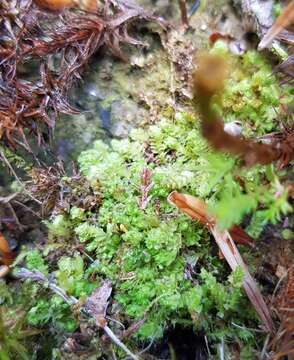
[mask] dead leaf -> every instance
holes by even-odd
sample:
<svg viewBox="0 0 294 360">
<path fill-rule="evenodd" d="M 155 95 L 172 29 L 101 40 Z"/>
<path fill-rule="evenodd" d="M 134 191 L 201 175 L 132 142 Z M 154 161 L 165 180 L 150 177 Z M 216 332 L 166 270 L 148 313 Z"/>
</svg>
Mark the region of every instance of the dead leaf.
<svg viewBox="0 0 294 360">
<path fill-rule="evenodd" d="M 14 260 L 15 256 L 14 252 L 12 252 L 7 241 L 2 233 L 0 231 L 0 263 L 3 263 L 4 265 L 8 265 L 12 264 L 13 260 Z"/>
<path fill-rule="evenodd" d="M 5 277 L 9 272 L 10 270 L 9 266 L 5 265 L 1 265 L 0 268 L 0 279 Z"/>
<path fill-rule="evenodd" d="M 109 280 L 105 280 L 99 288 L 95 289 L 91 295 L 87 298 L 84 305 L 84 309 L 92 316 L 96 319 L 96 324 L 100 327 L 104 328 L 107 324 L 105 318 L 106 312 L 108 305 L 108 300 L 111 294 L 112 290 L 112 285 Z"/>
<path fill-rule="evenodd" d="M 243 284 L 244 289 L 249 299 L 259 315 L 267 331 L 272 332 L 274 327 L 269 310 L 261 294 L 255 281 L 250 274 L 247 267 L 242 258 L 232 238 L 232 234 L 227 230 L 222 232 L 217 228 L 216 221 L 205 213 L 206 205 L 203 201 L 190 195 L 182 194 L 174 191 L 168 196 L 168 201 L 182 211 L 194 219 L 196 219 L 207 227 L 215 238 L 216 242 L 229 265 L 233 271 L 239 266 L 242 270 L 244 275 Z"/>
<path fill-rule="evenodd" d="M 208 228 L 211 226 L 215 226 L 216 222 L 216 219 L 207 213 L 207 206 L 204 201 L 200 199 L 190 195 L 179 193 L 174 191 L 168 196 L 168 201 L 184 212 L 192 218 L 199 221 L 200 223 Z M 236 243 L 252 246 L 254 245 L 253 239 L 240 227 L 236 225 L 234 225 L 229 229 L 229 233 Z"/>
<path fill-rule="evenodd" d="M 47 10 L 54 11 L 61 11 L 67 8 L 70 8 L 77 7 L 83 10 L 91 12 L 96 12 L 98 9 L 98 1 L 96 0 L 34 0 L 35 3 L 40 7 Z"/>
</svg>

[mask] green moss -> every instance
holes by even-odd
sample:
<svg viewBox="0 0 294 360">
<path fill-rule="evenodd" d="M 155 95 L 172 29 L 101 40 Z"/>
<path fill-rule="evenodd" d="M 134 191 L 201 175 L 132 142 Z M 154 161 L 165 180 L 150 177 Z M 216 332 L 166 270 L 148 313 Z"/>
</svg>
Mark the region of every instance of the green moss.
<svg viewBox="0 0 294 360">
<path fill-rule="evenodd" d="M 126 315 L 131 319 L 139 319 L 148 314 L 146 321 L 136 335 L 141 338 L 161 336 L 168 325 L 189 319 L 192 324 L 194 313 L 202 318 L 202 322 L 194 324 L 199 328 L 204 327 L 213 333 L 218 326 L 218 321 L 207 316 L 210 311 L 219 312 L 219 319 L 229 319 L 237 314 L 238 300 L 246 302 L 240 291 L 240 286 L 236 291 L 230 281 L 222 283 L 216 280 L 208 285 L 208 280 L 199 278 L 203 283 L 196 288 L 184 277 L 187 252 L 192 252 L 211 272 L 220 273 L 222 266 L 218 259 L 211 256 L 211 249 L 206 232 L 196 223 L 179 214 L 167 203 L 166 197 L 174 188 L 197 195 L 209 194 L 207 186 L 211 175 L 209 171 L 203 171 L 204 165 L 208 163 L 202 154 L 210 151 L 198 131 L 195 123 L 189 114 L 181 114 L 175 115 L 175 121 L 164 119 L 158 124 L 150 127 L 148 134 L 140 130 L 133 131 L 130 140 L 114 141 L 108 146 L 99 141 L 95 143 L 93 149 L 82 153 L 79 159 L 80 168 L 90 181 L 95 182 L 99 180 L 104 198 L 96 221 L 92 223 L 91 216 L 82 218 L 78 224 L 76 216 L 72 227 L 79 239 L 99 262 L 95 269 L 96 274 L 110 278 L 115 283 L 115 298 L 120 304 Z M 140 173 L 146 165 L 151 173 L 150 201 L 145 210 L 139 209 L 138 202 L 140 195 Z M 223 304 L 220 296 L 216 301 L 208 303 L 211 296 L 212 286 L 216 286 L 225 294 L 240 293 L 234 304 L 226 297 Z M 145 165 L 143 142 L 148 142 L 157 162 Z M 60 275 L 68 279 L 69 275 L 60 271 Z M 156 211 L 156 204 L 160 204 L 159 214 Z M 72 293 L 67 283 L 62 285 Z M 227 172 L 227 163 L 222 172 Z M 235 164 L 231 161 L 229 169 Z"/>
<path fill-rule="evenodd" d="M 80 297 L 87 295 L 93 290 L 95 286 L 88 281 L 85 277 L 84 272 L 84 263 L 82 257 L 77 254 L 73 257 L 61 257 L 58 262 L 58 270 L 56 271 L 56 275 L 57 281 L 59 286 L 65 290 L 68 294 Z"/>
<path fill-rule="evenodd" d="M 247 51 L 239 60 L 237 65 L 236 59 L 232 59 L 227 52 L 227 58 L 231 60 L 230 75 L 226 82 L 225 88 L 222 94 L 222 101 L 215 105 L 225 121 L 238 120 L 242 122 L 245 134 L 254 136 L 259 135 L 263 135 L 274 130 L 277 124 L 277 115 L 279 112 L 279 107 L 281 103 L 289 103 L 291 100 L 291 96 L 287 87 L 281 88 L 276 78 L 273 74 L 272 69 L 261 54 L 255 51 Z M 225 52 L 225 45 L 220 46 L 218 41 L 215 46 L 217 51 L 224 55 Z"/>
<path fill-rule="evenodd" d="M 42 299 L 38 300 L 34 306 L 28 311 L 27 318 L 28 324 L 35 326 L 42 327 L 50 322 L 51 322 L 56 330 L 61 330 L 67 332 L 73 332 L 77 328 L 77 324 L 71 313 L 70 308 L 67 304 L 64 303 L 62 299 L 58 296 L 50 296 L 50 299 Z"/>
<path fill-rule="evenodd" d="M 65 240 L 69 238 L 71 234 L 70 229 L 70 224 L 67 219 L 65 215 L 60 215 L 56 216 L 52 222 L 46 222 L 49 232 L 50 236 L 48 237 L 52 239 L 57 238 L 61 238 L 65 239 Z"/>
<path fill-rule="evenodd" d="M 255 312 L 241 288 L 242 274 L 239 269 L 230 275 L 224 262 L 219 259 L 209 235 L 203 227 L 181 214 L 167 202 L 167 196 L 173 189 L 202 198 L 208 203 L 210 212 L 216 217 L 221 228 L 229 228 L 232 224 L 240 223 L 245 215 L 254 214 L 248 229 L 256 238 L 267 221 L 276 222 L 292 209 L 287 201 L 287 191 L 279 180 L 279 175 L 272 167 L 256 166 L 250 169 L 240 168 L 238 160 L 225 154 L 214 153 L 200 134 L 198 116 L 180 111 L 162 119 L 147 129 L 136 129 L 131 132 L 129 139 L 112 141 L 108 144 L 97 140 L 91 149 L 82 152 L 78 160 L 80 169 L 92 186 L 98 183 L 103 199 L 100 208 L 92 211 L 72 206 L 68 213 L 59 214 L 48 224 L 49 236 L 52 240 L 80 243 L 95 262 L 89 263 L 86 257 L 76 254 L 60 258 L 54 269 L 59 286 L 79 299 L 84 299 L 105 278 L 112 280 L 114 291 L 114 301 L 118 303 L 121 315 L 128 324 L 145 318 L 144 323 L 133 336 L 134 339 L 161 338 L 166 329 L 177 324 L 192 324 L 196 330 L 205 332 L 210 342 L 218 343 L 222 339 L 250 346 L 255 345 L 255 340 L 248 328 L 257 326 L 258 320 Z M 248 52 L 240 59 L 240 66 L 235 67 L 224 90 L 222 104 L 217 98 L 215 105 L 226 121 L 234 119 L 242 120 L 245 132 L 261 134 L 275 128 L 275 116 L 281 92 L 270 68 L 256 52 Z M 36 324 L 54 323 L 56 327 L 62 322 L 66 328 L 63 308 L 59 323 L 52 312 L 53 304 L 44 302 L 45 295 L 30 311 L 30 322 Z M 150 183 L 144 185 L 142 170 L 150 172 Z M 214 48 L 228 56 L 222 43 Z M 145 191 L 149 192 L 145 197 L 145 207 L 139 206 Z"/>
<path fill-rule="evenodd" d="M 49 274 L 48 273 L 48 268 L 46 264 L 45 266 L 44 260 L 41 254 L 38 250 L 32 250 L 34 251 L 29 251 L 26 256 L 26 264 L 28 269 L 31 270 L 37 270 L 41 272 L 45 275 Z"/>
</svg>

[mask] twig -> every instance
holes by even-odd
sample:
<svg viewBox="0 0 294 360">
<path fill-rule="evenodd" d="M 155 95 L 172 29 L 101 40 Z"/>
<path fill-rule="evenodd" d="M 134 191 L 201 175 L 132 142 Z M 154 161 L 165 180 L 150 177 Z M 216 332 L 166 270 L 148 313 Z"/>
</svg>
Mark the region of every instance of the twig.
<svg viewBox="0 0 294 360">
<path fill-rule="evenodd" d="M 225 359 L 224 352 L 224 340 L 222 337 L 221 342 L 219 345 L 219 349 L 220 353 L 219 356 L 220 354 L 220 360 L 224 360 Z"/>
<path fill-rule="evenodd" d="M 111 351 L 112 352 L 113 360 L 117 360 L 117 358 L 115 354 L 113 347 Z"/>
<path fill-rule="evenodd" d="M 287 269 L 285 275 L 284 273 L 278 281 L 273 292 L 271 298 L 272 296 L 271 304 L 270 302 L 270 306 L 271 308 L 275 299 L 275 296 L 281 284 L 285 279 L 286 278 L 288 277 L 288 274 L 291 269 L 294 265 L 291 266 Z"/>
<path fill-rule="evenodd" d="M 264 344 L 260 357 L 261 360 L 265 359 L 267 347 L 270 339 L 270 334 L 268 334 L 265 340 Z"/>
<path fill-rule="evenodd" d="M 44 219 L 42 217 L 29 207 L 23 203 L 17 200 L 13 200 L 13 204 L 14 203 L 20 206 L 21 206 L 27 210 L 28 211 L 32 213 L 32 214 L 40 219 Z"/>
<path fill-rule="evenodd" d="M 105 331 L 105 332 L 115 344 L 119 347 L 129 356 L 134 360 L 138 360 L 139 358 L 135 355 L 121 342 L 107 325 L 101 328 Z"/>
<path fill-rule="evenodd" d="M 0 152 L 0 156 L 5 164 L 6 164 L 9 169 L 15 178 L 18 183 L 19 183 L 23 190 L 30 198 L 36 202 L 41 205 L 42 203 L 42 202 L 35 198 L 30 192 L 26 190 L 23 184 L 16 173 L 9 161 L 6 157 L 3 151 L 1 149 Z"/>
<path fill-rule="evenodd" d="M 18 196 L 19 194 L 19 192 L 15 192 L 17 193 L 14 193 L 5 197 L 0 197 L 0 203 L 1 203 L 8 207 L 10 211 L 15 222 L 19 228 L 21 230 L 25 228 L 25 226 L 21 224 L 17 216 L 11 203 L 13 201 L 15 202 L 14 198 Z"/>
<path fill-rule="evenodd" d="M 14 193 L 5 197 L 0 197 L 0 203 L 2 203 L 7 204 L 17 196 L 19 195 L 19 192 L 15 192 L 17 193 Z"/>
<path fill-rule="evenodd" d="M 36 270 L 31 271 L 25 268 L 20 268 L 19 270 L 14 272 L 13 274 L 16 278 L 21 279 L 29 279 L 40 283 L 50 288 L 54 293 L 58 295 L 68 304 L 72 306 L 78 303 L 79 301 L 78 299 L 72 296 L 68 296 L 64 290 L 56 285 L 52 280 L 50 280 L 40 272 Z M 130 351 L 118 338 L 107 325 L 103 326 L 100 326 L 113 342 L 115 344 L 119 347 L 129 356 L 134 360 L 139 360 L 139 358 Z M 86 313 L 89 314 L 88 310 Z M 98 323 L 95 321 L 96 325 Z"/>
<path fill-rule="evenodd" d="M 240 329 L 246 330 L 258 333 L 266 333 L 266 331 L 261 329 L 247 328 L 249 327 L 242 326 L 237 324 L 233 322 L 231 322 L 232 325 Z"/>
<path fill-rule="evenodd" d="M 139 352 L 140 355 L 144 353 L 150 349 L 154 342 L 155 338 L 155 335 L 157 334 L 154 334 L 149 344 L 143 349 Z"/>
<path fill-rule="evenodd" d="M 105 316 L 105 320 L 106 319 L 111 322 L 113 322 L 117 324 L 122 327 L 122 328 L 125 332 L 125 326 L 119 321 L 115 319 L 108 316 Z"/>
<path fill-rule="evenodd" d="M 211 352 L 210 352 L 208 340 L 206 334 L 204 337 L 207 350 L 209 358 L 211 357 Z"/>
<path fill-rule="evenodd" d="M 48 287 L 55 293 L 61 297 L 65 302 L 71 306 L 77 303 L 78 303 L 78 299 L 72 296 L 68 296 L 64 290 L 57 286 L 54 282 L 50 280 L 44 275 L 40 272 L 36 270 L 31 271 L 25 268 L 21 268 L 17 271 L 13 272 L 13 274 L 16 278 L 21 279 L 29 279 L 33 281 L 35 281 L 44 285 Z"/>
<path fill-rule="evenodd" d="M 10 202 L 6 204 L 8 207 L 15 221 L 15 222 L 21 232 L 24 228 L 25 230 L 25 226 L 21 224 L 15 211 L 14 210 L 14 209 Z"/>
<path fill-rule="evenodd" d="M 188 16 L 187 11 L 186 0 L 178 0 L 180 8 L 181 13 L 181 17 L 182 23 L 185 27 L 188 27 L 189 25 Z"/>
</svg>

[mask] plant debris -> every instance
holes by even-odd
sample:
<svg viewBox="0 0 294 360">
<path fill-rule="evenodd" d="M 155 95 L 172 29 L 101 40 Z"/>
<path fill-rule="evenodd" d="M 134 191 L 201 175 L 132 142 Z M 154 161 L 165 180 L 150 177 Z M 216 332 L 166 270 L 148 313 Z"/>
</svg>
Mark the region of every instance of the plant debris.
<svg viewBox="0 0 294 360">
<path fill-rule="evenodd" d="M 273 359 L 280 359 L 287 355 L 292 356 L 294 353 L 294 287 L 294 271 L 293 266 L 287 271 L 284 283 L 275 299 L 274 304 L 275 310 L 280 318 L 281 320 L 281 324 L 276 334 L 269 345 L 270 350 L 274 352 Z"/>
<path fill-rule="evenodd" d="M 38 5 L 44 5 L 49 8 L 63 10 L 60 16 L 38 8 L 28 0 L 16 0 L 11 2 L 3 1 L 0 6 L 0 13 L 2 32 L 2 36 L 0 44 L 0 67 L 1 73 L 0 100 L 0 140 L 13 148 L 20 145 L 27 150 L 32 151 L 27 138 L 28 134 L 35 135 L 40 146 L 47 138 L 51 136 L 56 120 L 60 113 L 73 115 L 80 112 L 69 104 L 68 95 L 70 89 L 76 81 L 81 79 L 81 74 L 93 54 L 104 45 L 116 56 L 122 59 L 127 60 L 120 48 L 121 44 L 126 44 L 138 46 L 146 45 L 128 35 L 128 24 L 138 19 L 156 22 L 163 26 L 167 25 L 162 19 L 136 5 L 126 5 L 122 2 L 106 2 L 103 9 L 97 9 L 93 12 L 87 13 L 64 8 L 73 5 L 72 1 L 37 1 Z M 35 59 L 37 64 L 39 79 L 33 81 L 21 78 L 19 74 L 21 69 L 27 61 Z M 53 55 L 57 63 L 53 68 L 49 68 L 48 64 Z M 89 0 L 86 4 L 93 4 Z"/>
<path fill-rule="evenodd" d="M 5 265 L 11 265 L 15 257 L 15 253 L 11 251 L 10 247 L 7 241 L 2 233 L 0 231 L 0 263 L 4 264 Z"/>
<path fill-rule="evenodd" d="M 282 13 L 276 20 L 269 30 L 266 33 L 260 42 L 257 49 L 261 50 L 267 47 L 282 30 L 288 26 L 293 24 L 294 22 L 294 1 L 292 0 L 285 8 Z"/>
<path fill-rule="evenodd" d="M 111 294 L 112 290 L 111 282 L 106 280 L 102 284 L 99 288 L 95 289 L 91 295 L 86 300 L 84 306 L 85 310 L 95 318 L 98 326 L 103 327 L 106 325 L 106 320 L 105 318 L 108 305 L 108 300 Z"/>
</svg>

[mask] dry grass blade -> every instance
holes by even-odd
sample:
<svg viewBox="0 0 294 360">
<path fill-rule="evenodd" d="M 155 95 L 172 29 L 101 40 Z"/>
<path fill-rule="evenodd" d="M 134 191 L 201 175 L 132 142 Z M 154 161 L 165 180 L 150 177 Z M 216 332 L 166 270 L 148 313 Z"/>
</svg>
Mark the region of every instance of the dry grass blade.
<svg viewBox="0 0 294 360">
<path fill-rule="evenodd" d="M 293 23 L 294 21 L 294 0 L 292 0 L 286 7 L 283 11 L 281 15 L 280 15 L 272 26 L 266 33 L 261 41 L 258 46 L 258 49 L 261 50 L 267 47 L 282 30 Z"/>
<path fill-rule="evenodd" d="M 243 284 L 244 289 L 249 299 L 259 315 L 267 331 L 273 332 L 274 328 L 273 322 L 268 308 L 256 283 L 252 276 L 250 274 L 247 267 L 242 258 L 237 248 L 228 231 L 220 232 L 215 225 L 209 229 L 214 237 L 221 251 L 232 270 L 234 270 L 239 266 L 242 270 L 244 275 Z"/>
<path fill-rule="evenodd" d="M 222 253 L 232 270 L 234 270 L 238 267 L 240 267 L 244 273 L 243 286 L 246 293 L 249 299 L 259 315 L 267 331 L 273 332 L 274 327 L 269 310 L 255 281 L 250 274 L 247 267 L 242 258 L 231 236 L 229 231 L 219 231 L 214 221 L 205 214 L 205 203 L 198 199 L 190 195 L 180 194 L 176 192 L 172 192 L 168 197 L 168 201 L 182 211 L 194 219 L 198 220 L 202 223 L 206 225 L 214 237 L 217 244 Z M 200 205 L 199 212 L 195 208 L 195 204 Z"/>
</svg>

